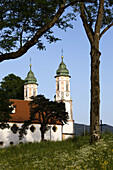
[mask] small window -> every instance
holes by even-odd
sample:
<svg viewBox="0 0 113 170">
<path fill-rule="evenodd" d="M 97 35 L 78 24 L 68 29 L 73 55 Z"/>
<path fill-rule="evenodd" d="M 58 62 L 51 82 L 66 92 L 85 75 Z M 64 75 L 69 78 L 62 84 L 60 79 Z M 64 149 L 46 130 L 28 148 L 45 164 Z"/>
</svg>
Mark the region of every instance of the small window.
<svg viewBox="0 0 113 170">
<path fill-rule="evenodd" d="M 57 127 L 54 125 L 52 128 L 52 129 L 55 133 L 57 131 Z"/>
<path fill-rule="evenodd" d="M 32 133 L 35 132 L 36 129 L 34 125 L 33 124 L 30 128 L 30 129 Z"/>
<path fill-rule="evenodd" d="M 13 109 L 12 112 L 13 115 L 15 112 L 15 108 L 17 107 L 12 104 L 11 106 L 8 106 Z"/>
<path fill-rule="evenodd" d="M 27 96 L 27 87 L 26 89 L 26 98 Z"/>
<path fill-rule="evenodd" d="M 2 141 L 0 141 L 0 146 L 3 146 L 4 142 Z"/>
<path fill-rule="evenodd" d="M 13 141 L 10 141 L 10 145 L 13 145 L 14 144 Z"/>
<path fill-rule="evenodd" d="M 23 142 L 19 142 L 19 144 L 23 144 Z"/>
<path fill-rule="evenodd" d="M 66 83 L 66 91 L 69 91 L 69 85 L 67 80 Z"/>
<path fill-rule="evenodd" d="M 57 82 L 57 90 L 59 90 L 59 82 Z"/>
<path fill-rule="evenodd" d="M 16 134 L 19 128 L 16 124 L 13 124 L 12 128 L 11 126 L 11 131 L 15 134 Z"/>
<path fill-rule="evenodd" d="M 65 99 L 64 98 L 64 92 L 61 92 L 61 100 Z"/>
<path fill-rule="evenodd" d="M 36 90 L 34 88 L 33 92 L 33 96 L 36 96 Z"/>
</svg>

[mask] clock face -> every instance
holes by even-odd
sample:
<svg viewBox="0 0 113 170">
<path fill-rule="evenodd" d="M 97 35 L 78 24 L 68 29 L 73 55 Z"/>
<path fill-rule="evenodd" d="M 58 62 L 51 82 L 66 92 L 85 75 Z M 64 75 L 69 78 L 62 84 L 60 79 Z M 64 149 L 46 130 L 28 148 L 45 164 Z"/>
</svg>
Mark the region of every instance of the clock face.
<svg viewBox="0 0 113 170">
<path fill-rule="evenodd" d="M 69 92 L 67 92 L 66 94 L 67 98 L 69 96 Z"/>
</svg>

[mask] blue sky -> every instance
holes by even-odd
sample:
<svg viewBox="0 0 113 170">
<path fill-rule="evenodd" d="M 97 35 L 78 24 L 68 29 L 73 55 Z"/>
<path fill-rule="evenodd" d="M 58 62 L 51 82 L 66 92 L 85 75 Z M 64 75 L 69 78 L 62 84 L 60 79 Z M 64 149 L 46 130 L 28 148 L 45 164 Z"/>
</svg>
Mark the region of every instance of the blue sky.
<svg viewBox="0 0 113 170">
<path fill-rule="evenodd" d="M 71 95 L 73 102 L 73 116 L 76 123 L 80 123 L 89 124 L 90 122 L 90 45 L 86 35 L 80 19 L 78 19 L 74 24 L 74 29 L 69 29 L 65 32 L 54 27 L 55 35 L 63 40 L 56 43 L 49 44 L 45 42 L 46 47 L 46 51 L 39 51 L 35 46 L 30 49 L 26 54 L 19 58 L 14 60 L 5 61 L 0 64 L 0 82 L 3 77 L 7 76 L 8 74 L 12 73 L 19 76 L 23 79 L 25 79 L 29 70 L 29 64 L 30 56 L 32 59 L 32 69 L 39 85 L 38 88 L 38 94 L 44 94 L 48 99 L 54 100 L 55 90 L 55 80 L 54 76 L 56 75 L 56 71 L 61 61 L 61 51 L 63 48 L 64 61 L 70 73 L 71 77 Z M 105 124 L 113 125 L 113 70 L 113 28 L 111 28 L 103 37 L 100 42 L 100 50 L 102 54 L 101 56 L 100 69 L 100 101 L 101 99 L 100 106 L 100 119 L 102 119 Z"/>
</svg>

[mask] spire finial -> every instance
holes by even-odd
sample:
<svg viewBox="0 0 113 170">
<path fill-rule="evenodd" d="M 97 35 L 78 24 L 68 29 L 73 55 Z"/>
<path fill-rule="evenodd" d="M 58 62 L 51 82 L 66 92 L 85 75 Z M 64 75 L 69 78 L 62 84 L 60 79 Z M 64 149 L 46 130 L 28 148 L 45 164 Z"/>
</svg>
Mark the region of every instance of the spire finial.
<svg viewBox="0 0 113 170">
<path fill-rule="evenodd" d="M 31 69 L 31 65 L 32 67 L 31 62 L 31 57 L 30 60 L 30 71 Z"/>
<path fill-rule="evenodd" d="M 61 55 L 62 61 L 63 63 L 63 48 L 61 51 Z"/>
</svg>

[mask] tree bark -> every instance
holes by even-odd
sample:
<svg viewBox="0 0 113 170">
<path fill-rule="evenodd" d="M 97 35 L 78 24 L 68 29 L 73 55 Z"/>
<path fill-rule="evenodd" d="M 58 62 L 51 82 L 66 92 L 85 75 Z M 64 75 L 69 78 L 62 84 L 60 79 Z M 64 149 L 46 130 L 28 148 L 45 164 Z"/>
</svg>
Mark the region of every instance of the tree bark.
<svg viewBox="0 0 113 170">
<path fill-rule="evenodd" d="M 41 133 L 41 141 L 44 141 L 44 134 L 42 130 Z"/>
<path fill-rule="evenodd" d="M 45 127 L 42 123 L 41 125 L 41 129 L 40 127 L 41 133 L 41 141 L 44 141 Z"/>
<path fill-rule="evenodd" d="M 95 38 L 94 37 L 94 42 L 95 43 L 91 44 L 91 54 L 90 52 L 91 56 L 91 102 L 90 119 L 90 142 L 93 143 L 99 140 L 100 138 L 100 115 L 99 117 L 100 109 L 100 92 L 99 75 L 99 68 L 100 60 L 99 60 L 101 53 L 99 51 L 99 36 Z"/>
<path fill-rule="evenodd" d="M 99 71 L 100 57 L 101 53 L 99 52 L 99 48 L 100 32 L 102 21 L 104 6 L 104 0 L 100 0 L 99 2 L 99 6 L 98 11 L 97 18 L 95 22 L 95 27 L 94 31 L 93 28 L 88 22 L 87 11 L 84 9 L 88 9 L 87 8 L 83 2 L 80 3 L 81 18 L 86 32 L 88 38 L 90 42 L 91 48 L 91 54 L 90 52 L 91 58 L 91 102 L 90 119 L 90 137 L 91 143 L 98 141 L 100 138 L 100 115 L 100 93 L 99 76 Z"/>
</svg>

